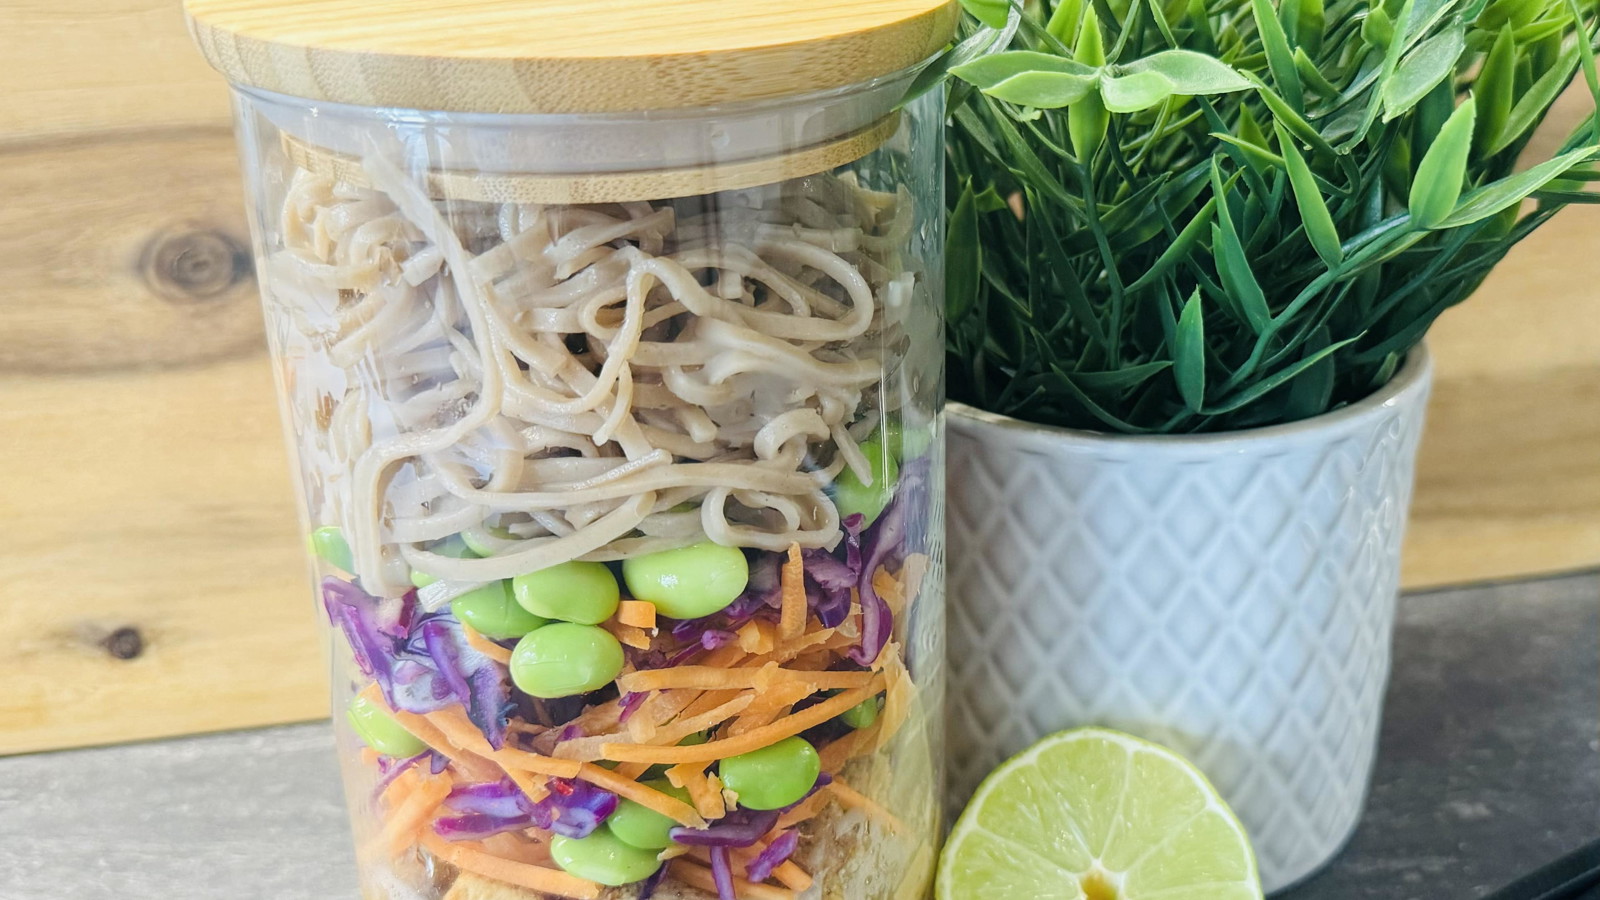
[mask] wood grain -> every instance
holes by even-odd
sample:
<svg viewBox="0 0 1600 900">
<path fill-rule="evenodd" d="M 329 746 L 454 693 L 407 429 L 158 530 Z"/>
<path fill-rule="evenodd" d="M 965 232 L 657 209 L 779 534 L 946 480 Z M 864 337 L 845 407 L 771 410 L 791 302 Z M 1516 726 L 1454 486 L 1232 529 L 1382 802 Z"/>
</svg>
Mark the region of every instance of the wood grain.
<svg viewBox="0 0 1600 900">
<path fill-rule="evenodd" d="M 223 127 L 100 136 L 93 139 L 57 138 L 0 147 L 0 247 L 0 265 L 9 275 L 0 285 L 0 331 L 9 339 L 0 344 L 0 373 L 32 374 L 172 367 L 261 351 L 262 333 L 231 133 Z"/>
<path fill-rule="evenodd" d="M 9 0 L 0 6 L 0 77 L 0 133 L 6 140 L 47 135 L 75 134 L 104 129 L 146 129 L 200 125 L 216 127 L 228 114 L 228 90 L 196 51 L 185 29 L 178 0 Z"/>
<path fill-rule="evenodd" d="M 852 85 L 906 69 L 930 56 L 952 38 L 960 12 L 955 0 L 678 0 L 547 0 L 535 4 L 493 0 L 407 0 L 185 0 L 192 29 L 207 59 L 233 82 L 295 96 L 355 104 L 433 110 L 515 113 L 568 113 L 679 109 L 800 95 Z M 449 28 L 439 27 L 442 11 L 448 11 Z"/>
<path fill-rule="evenodd" d="M 0 582 L 0 616 L 9 638 L 0 665 L 0 753 L 134 739 L 310 718 L 324 713 L 326 691 L 311 593 L 292 511 L 268 368 L 259 353 L 212 365 L 129 373 L 8 375 L 0 379 L 0 445 L 9 484 L 0 495 L 0 546 L 4 546 L 5 576 Z"/>
</svg>

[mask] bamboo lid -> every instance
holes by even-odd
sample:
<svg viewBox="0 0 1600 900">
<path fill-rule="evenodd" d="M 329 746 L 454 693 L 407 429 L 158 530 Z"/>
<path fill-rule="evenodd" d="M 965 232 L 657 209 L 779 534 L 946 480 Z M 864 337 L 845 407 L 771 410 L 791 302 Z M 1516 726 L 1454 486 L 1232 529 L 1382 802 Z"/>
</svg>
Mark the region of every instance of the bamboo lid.
<svg viewBox="0 0 1600 900">
<path fill-rule="evenodd" d="M 800 95 L 869 81 L 917 65 L 951 40 L 959 13 L 955 0 L 468 0 L 184 0 L 190 26 L 207 60 L 236 84 L 309 99 L 367 106 L 483 113 L 595 113 L 682 109 Z"/>
</svg>

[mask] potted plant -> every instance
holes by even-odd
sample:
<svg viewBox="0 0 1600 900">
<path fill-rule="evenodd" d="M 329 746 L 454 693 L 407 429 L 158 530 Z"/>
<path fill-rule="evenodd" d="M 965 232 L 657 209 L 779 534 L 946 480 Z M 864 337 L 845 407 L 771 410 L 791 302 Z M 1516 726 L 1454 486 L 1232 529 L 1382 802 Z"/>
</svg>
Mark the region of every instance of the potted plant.
<svg viewBox="0 0 1600 900">
<path fill-rule="evenodd" d="M 965 37 L 927 78 L 954 73 L 948 175 L 952 211 L 947 262 L 951 535 L 953 773 L 957 792 L 1040 733 L 1089 722 L 1129 730 L 1182 749 L 1210 775 L 1253 833 L 1268 891 L 1296 882 L 1328 861 L 1356 825 L 1368 785 L 1386 676 L 1401 544 L 1430 372 L 1422 337 L 1439 314 L 1468 296 L 1506 252 L 1569 202 L 1591 202 L 1597 122 L 1585 121 L 1556 157 L 1518 172 L 1518 155 L 1559 94 L 1578 77 L 1596 94 L 1594 5 L 1586 0 L 1051 0 L 1017 9 L 997 0 L 974 0 Z"/>
</svg>

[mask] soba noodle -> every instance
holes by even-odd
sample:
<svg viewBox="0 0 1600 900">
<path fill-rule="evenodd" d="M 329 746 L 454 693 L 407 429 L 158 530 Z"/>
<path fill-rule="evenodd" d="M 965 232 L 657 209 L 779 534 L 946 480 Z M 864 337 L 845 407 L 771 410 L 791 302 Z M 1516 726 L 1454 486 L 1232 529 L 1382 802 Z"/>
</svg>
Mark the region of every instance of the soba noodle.
<svg viewBox="0 0 1600 900">
<path fill-rule="evenodd" d="M 839 515 L 826 489 L 846 466 L 868 485 L 873 477 L 856 442 L 893 409 L 881 389 L 884 356 L 894 339 L 881 310 L 910 284 L 898 254 L 912 220 L 907 197 L 865 189 L 848 176 L 820 175 L 770 187 L 674 201 L 562 206 L 434 200 L 381 154 L 365 159 L 366 186 L 299 169 L 288 188 L 281 223 L 286 245 L 268 259 L 273 301 L 286 307 L 297 331 L 277 338 L 294 365 L 294 407 L 317 412 L 314 427 L 299 427 L 318 520 L 345 529 L 363 586 L 390 597 L 409 589 L 409 570 L 416 567 L 440 578 L 423 599 L 432 606 L 476 585 L 575 559 L 606 561 L 705 540 L 751 548 L 832 547 L 840 537 Z M 428 548 L 459 533 L 496 551 L 486 558 L 453 558 Z"/>
</svg>

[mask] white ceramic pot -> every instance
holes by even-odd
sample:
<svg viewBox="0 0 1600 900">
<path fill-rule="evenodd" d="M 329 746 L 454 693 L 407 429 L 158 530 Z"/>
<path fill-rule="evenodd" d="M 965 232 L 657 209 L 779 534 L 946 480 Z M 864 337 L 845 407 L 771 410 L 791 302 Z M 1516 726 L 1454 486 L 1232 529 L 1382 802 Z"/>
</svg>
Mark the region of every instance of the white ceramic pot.
<svg viewBox="0 0 1600 900">
<path fill-rule="evenodd" d="M 1044 734 L 1088 723 L 1118 728 L 1174 747 L 1206 771 L 1253 835 L 1267 891 L 1282 889 L 1313 873 L 1334 856 L 1357 825 L 1370 779 L 1390 655 L 1401 546 L 1432 368 L 1425 349 L 1418 349 L 1386 389 L 1362 402 L 1301 423 L 1211 436 L 1133 438 L 1043 427 L 953 404 L 949 408 L 950 769 L 952 800 L 964 800 L 985 773 Z"/>
</svg>

